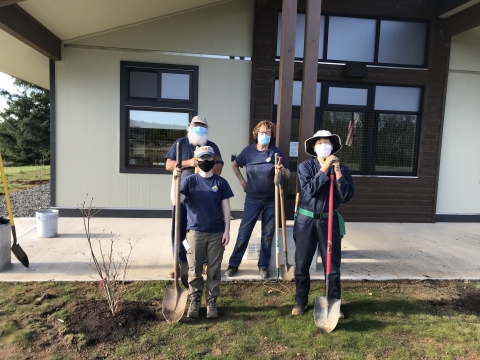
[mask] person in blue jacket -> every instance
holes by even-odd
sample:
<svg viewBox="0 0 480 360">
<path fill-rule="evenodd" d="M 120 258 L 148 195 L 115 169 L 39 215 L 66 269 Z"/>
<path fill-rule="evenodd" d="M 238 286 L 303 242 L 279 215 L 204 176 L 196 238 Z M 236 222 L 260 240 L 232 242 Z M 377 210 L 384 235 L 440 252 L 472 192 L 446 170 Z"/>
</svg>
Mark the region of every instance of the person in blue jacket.
<svg viewBox="0 0 480 360">
<path fill-rule="evenodd" d="M 194 155 L 195 149 L 200 146 L 211 146 L 215 154 L 215 162 L 212 172 L 217 175 L 221 175 L 223 167 L 223 163 L 220 151 L 217 145 L 208 139 L 208 124 L 207 120 L 204 116 L 198 115 L 193 117 L 187 129 L 187 136 L 176 140 L 168 152 L 165 156 L 166 166 L 166 170 L 170 171 L 174 171 L 176 163 L 176 146 L 177 142 L 181 142 L 182 152 L 182 167 L 183 171 L 181 176 L 182 180 L 186 177 L 195 173 L 198 162 Z M 181 204 L 180 236 L 181 241 L 185 239 L 187 227 L 187 212 L 185 204 Z M 179 264 L 185 269 L 187 262 L 186 251 L 182 243 L 179 247 Z M 171 239 L 172 245 L 172 252 L 173 254 L 174 240 L 175 214 L 175 208 L 173 205 L 172 212 Z M 174 268 L 168 273 L 168 277 L 174 278 Z"/>
<path fill-rule="evenodd" d="M 216 302 L 220 293 L 221 267 L 225 246 L 229 243 L 230 235 L 230 207 L 229 198 L 233 197 L 233 193 L 227 181 L 223 178 L 214 174 L 212 170 L 215 164 L 213 147 L 207 146 L 201 146 L 194 152 L 198 160 L 199 172 L 183 179 L 180 188 L 180 201 L 187 204 L 187 224 L 188 232 L 187 236 L 188 280 L 189 284 L 190 306 L 186 317 L 198 318 L 202 294 L 204 287 L 204 282 L 202 274 L 202 265 L 206 256 L 208 260 L 206 300 L 207 308 L 207 318 L 218 318 L 218 311 Z M 174 169 L 171 193 L 172 203 L 175 203 L 175 183 L 174 179 L 182 174 L 182 169 Z"/>
<path fill-rule="evenodd" d="M 298 176 L 301 188 L 301 193 L 298 211 L 294 225 L 293 234 L 295 242 L 295 280 L 296 288 L 295 305 L 292 311 L 292 315 L 300 315 L 304 313 L 307 307 L 310 284 L 310 275 L 309 270 L 315 251 L 319 247 L 325 270 L 326 262 L 326 255 L 328 223 L 328 208 L 330 181 L 329 174 L 333 170 L 335 177 L 333 206 L 335 210 L 333 219 L 331 269 L 328 298 L 341 299 L 340 267 L 341 261 L 341 241 L 345 231 L 343 218 L 336 210 L 341 203 L 347 202 L 354 196 L 354 185 L 350 170 L 345 165 L 341 165 L 338 158 L 334 154 L 342 148 L 340 137 L 325 130 L 321 130 L 305 141 L 305 152 L 315 158 L 302 162 L 298 168 Z"/>
<path fill-rule="evenodd" d="M 246 194 L 243 214 L 234 250 L 229 260 L 229 265 L 224 275 L 230 277 L 237 273 L 238 269 L 248 245 L 252 232 L 261 212 L 262 214 L 261 245 L 258 266 L 260 277 L 265 279 L 269 276 L 268 270 L 271 254 L 271 249 L 275 226 L 275 197 L 274 179 L 275 173 L 274 156 L 276 152 L 283 159 L 276 167 L 278 171 L 282 173 L 283 178 L 288 179 L 290 175 L 288 167 L 284 161 L 281 150 L 273 145 L 276 133 L 275 124 L 269 121 L 260 121 L 253 130 L 253 137 L 257 142 L 244 148 L 232 163 L 232 168 Z M 238 168 L 246 166 L 247 180 L 246 182 Z"/>
</svg>

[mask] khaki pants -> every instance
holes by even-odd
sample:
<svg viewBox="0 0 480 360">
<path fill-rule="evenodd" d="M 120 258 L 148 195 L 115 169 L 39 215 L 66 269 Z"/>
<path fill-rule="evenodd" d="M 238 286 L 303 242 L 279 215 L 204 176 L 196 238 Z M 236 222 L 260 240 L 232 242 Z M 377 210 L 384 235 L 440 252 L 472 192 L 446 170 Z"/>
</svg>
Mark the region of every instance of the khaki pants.
<svg viewBox="0 0 480 360">
<path fill-rule="evenodd" d="M 222 237 L 223 233 L 219 232 L 218 233 L 200 232 L 190 230 L 187 234 L 187 241 L 190 248 L 187 252 L 187 259 L 189 267 L 188 275 L 189 287 L 189 293 L 192 294 L 196 293 L 201 296 L 203 295 L 204 282 L 202 274 L 203 270 L 203 261 L 207 255 L 207 263 L 208 267 L 207 272 L 207 297 L 212 296 L 218 297 L 220 294 L 219 286 L 221 278 L 221 267 L 224 251 L 224 247 L 222 244 Z"/>
</svg>

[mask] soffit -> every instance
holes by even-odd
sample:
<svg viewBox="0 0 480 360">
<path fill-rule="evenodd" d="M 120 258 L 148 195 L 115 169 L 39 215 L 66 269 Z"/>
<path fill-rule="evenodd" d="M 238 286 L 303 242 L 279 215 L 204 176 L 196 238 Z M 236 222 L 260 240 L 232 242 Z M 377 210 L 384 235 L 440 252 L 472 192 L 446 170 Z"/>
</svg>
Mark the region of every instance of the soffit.
<svg viewBox="0 0 480 360">
<path fill-rule="evenodd" d="M 63 41 L 73 40 L 87 36 L 141 23 L 171 15 L 193 10 L 214 4 L 230 1 L 229 0 L 114 0 L 27 0 L 19 3 L 20 6 Z"/>
</svg>

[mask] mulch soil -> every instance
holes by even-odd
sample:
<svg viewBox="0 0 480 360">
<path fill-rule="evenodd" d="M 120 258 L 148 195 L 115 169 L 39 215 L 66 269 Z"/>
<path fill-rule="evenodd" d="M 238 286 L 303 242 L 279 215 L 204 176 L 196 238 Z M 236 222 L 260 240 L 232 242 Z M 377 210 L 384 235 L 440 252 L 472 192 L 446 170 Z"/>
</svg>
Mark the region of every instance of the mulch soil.
<svg viewBox="0 0 480 360">
<path fill-rule="evenodd" d="M 87 344 L 92 345 L 102 343 L 110 343 L 120 341 L 127 337 L 134 336 L 143 333 L 143 329 L 157 322 L 158 317 L 154 309 L 145 303 L 125 301 L 122 305 L 121 311 L 115 315 L 112 314 L 105 300 L 88 300 L 77 304 L 73 315 L 68 323 L 68 327 L 71 332 L 75 334 L 84 334 L 87 338 Z"/>
</svg>

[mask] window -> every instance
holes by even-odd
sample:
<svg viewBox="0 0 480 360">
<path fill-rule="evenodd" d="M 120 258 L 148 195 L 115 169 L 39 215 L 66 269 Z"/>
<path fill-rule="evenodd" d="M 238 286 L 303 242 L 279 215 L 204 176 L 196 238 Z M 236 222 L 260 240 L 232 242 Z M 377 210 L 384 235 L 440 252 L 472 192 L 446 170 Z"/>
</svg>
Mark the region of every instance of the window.
<svg viewBox="0 0 480 360">
<path fill-rule="evenodd" d="M 343 146 L 338 155 L 342 162 L 349 167 L 353 174 L 364 175 L 416 176 L 417 170 L 418 146 L 423 92 L 422 88 L 417 87 L 353 84 L 349 85 L 323 82 L 317 84 L 317 96 L 315 118 L 315 131 L 326 129 L 340 136 Z M 293 98 L 298 100 L 293 102 L 291 147 L 290 152 L 291 160 L 290 168 L 296 169 L 297 155 L 292 154 L 292 147 L 296 149 L 301 144 L 298 143 L 299 109 L 301 94 L 301 81 L 294 81 Z M 275 88 L 273 122 L 276 118 L 278 98 L 278 81 L 275 81 Z"/>
<path fill-rule="evenodd" d="M 428 22 L 418 22 L 355 17 L 345 16 L 322 15 L 319 42 L 318 60 L 328 62 L 344 62 L 353 61 L 382 66 L 394 66 L 425 67 L 427 62 L 426 53 L 428 34 Z M 295 57 L 298 61 L 303 59 L 305 26 L 305 14 L 297 13 L 296 28 Z M 281 11 L 278 16 L 277 31 L 277 46 L 276 57 L 280 57 L 281 25 Z"/>
<path fill-rule="evenodd" d="M 187 127 L 191 118 L 197 113 L 198 105 L 198 67 L 177 65 L 128 62 L 121 62 L 121 107 L 120 172 L 129 173 L 166 173 L 164 157 L 176 139 L 185 136 Z"/>
</svg>

